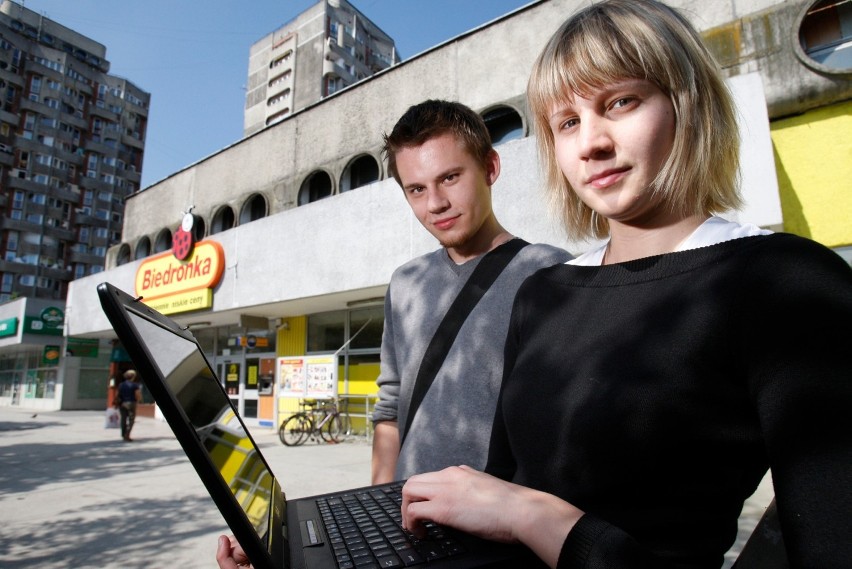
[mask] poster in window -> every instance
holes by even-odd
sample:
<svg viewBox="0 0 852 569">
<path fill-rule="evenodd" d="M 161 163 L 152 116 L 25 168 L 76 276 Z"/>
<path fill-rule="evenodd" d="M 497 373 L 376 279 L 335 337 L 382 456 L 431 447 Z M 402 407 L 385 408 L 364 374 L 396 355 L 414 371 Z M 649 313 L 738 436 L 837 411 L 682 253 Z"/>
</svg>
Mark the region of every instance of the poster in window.
<svg viewBox="0 0 852 569">
<path fill-rule="evenodd" d="M 321 398 L 333 398 L 337 396 L 337 357 L 332 355 L 324 356 L 295 356 L 278 358 L 277 373 L 277 381 L 280 397 Z"/>
</svg>

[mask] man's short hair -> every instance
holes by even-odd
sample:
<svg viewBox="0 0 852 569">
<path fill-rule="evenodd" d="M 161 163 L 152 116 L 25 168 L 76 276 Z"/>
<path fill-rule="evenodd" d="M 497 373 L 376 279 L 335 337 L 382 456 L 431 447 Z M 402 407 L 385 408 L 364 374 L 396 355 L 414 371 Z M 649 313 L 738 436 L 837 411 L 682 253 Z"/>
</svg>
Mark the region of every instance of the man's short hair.
<svg viewBox="0 0 852 569">
<path fill-rule="evenodd" d="M 390 134 L 385 134 L 383 152 L 388 162 L 388 171 L 401 186 L 402 184 L 396 166 L 396 154 L 404 148 L 419 146 L 434 138 L 448 133 L 455 136 L 481 165 L 486 169 L 489 156 L 493 150 L 490 134 L 481 115 L 461 103 L 441 100 L 427 100 L 409 108 L 397 122 Z"/>
<path fill-rule="evenodd" d="M 562 25 L 550 40 L 536 61 L 528 84 L 527 95 L 534 119 L 540 156 L 543 162 L 551 203 L 563 217 L 568 235 L 574 238 L 605 237 L 609 234 L 608 221 L 583 203 L 569 185 L 555 158 L 553 137 L 548 120 L 554 106 L 612 83 L 626 79 L 649 80 L 672 100 L 676 118 L 673 148 L 652 186 L 674 210 L 687 215 L 719 213 L 742 205 L 738 189 L 739 137 L 733 101 L 714 59 L 691 24 L 677 11 L 654 0 L 606 0 L 581 10 Z"/>
<path fill-rule="evenodd" d="M 136 371 L 131 369 L 132 370 L 128 370 L 123 373 L 123 377 L 127 380 L 134 381 L 137 376 L 137 372 Z"/>
</svg>

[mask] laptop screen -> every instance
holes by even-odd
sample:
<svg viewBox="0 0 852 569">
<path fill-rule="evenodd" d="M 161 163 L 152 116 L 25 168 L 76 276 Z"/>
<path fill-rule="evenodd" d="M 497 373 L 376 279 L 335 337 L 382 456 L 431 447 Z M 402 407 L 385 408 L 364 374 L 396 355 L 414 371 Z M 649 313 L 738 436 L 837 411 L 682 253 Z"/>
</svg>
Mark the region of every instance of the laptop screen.
<svg viewBox="0 0 852 569">
<path fill-rule="evenodd" d="M 273 477 L 241 421 L 234 411 L 229 400 L 196 343 L 180 336 L 128 310 L 133 323 L 161 371 L 166 386 L 178 403 L 216 468 L 251 522 L 260 538 L 266 541 L 272 500 Z"/>
</svg>

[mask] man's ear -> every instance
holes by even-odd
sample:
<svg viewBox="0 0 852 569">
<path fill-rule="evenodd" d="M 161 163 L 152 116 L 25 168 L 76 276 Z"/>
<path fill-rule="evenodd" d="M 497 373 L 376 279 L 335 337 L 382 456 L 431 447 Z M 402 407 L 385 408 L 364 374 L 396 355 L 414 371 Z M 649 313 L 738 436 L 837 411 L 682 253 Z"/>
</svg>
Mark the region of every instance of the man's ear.
<svg viewBox="0 0 852 569">
<path fill-rule="evenodd" d="M 489 186 L 492 186 L 498 178 L 501 170 L 501 166 L 499 154 L 494 150 L 492 149 L 489 153 L 486 159 L 486 179 Z"/>
</svg>

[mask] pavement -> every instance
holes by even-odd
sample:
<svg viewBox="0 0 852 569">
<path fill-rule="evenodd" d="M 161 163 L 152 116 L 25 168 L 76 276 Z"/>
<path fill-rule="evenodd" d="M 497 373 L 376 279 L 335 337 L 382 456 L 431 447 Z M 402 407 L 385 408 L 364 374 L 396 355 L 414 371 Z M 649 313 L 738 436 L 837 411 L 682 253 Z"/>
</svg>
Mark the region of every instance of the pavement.
<svg viewBox="0 0 852 569">
<path fill-rule="evenodd" d="M 117 429 L 105 429 L 104 411 L 62 411 L 46 412 L 0 407 L 0 544 L 0 567 L 6 569 L 25 568 L 114 568 L 131 569 L 149 567 L 215 568 L 216 537 L 230 532 L 166 423 L 156 419 L 139 417 L 132 433 L 134 442 L 122 442 Z M 311 442 L 299 447 L 284 447 L 273 430 L 257 427 L 251 432 L 290 499 L 369 485 L 371 446 L 362 436 L 335 445 Z M 740 525 L 742 534 L 725 565 L 729 565 L 771 498 L 772 490 L 767 478 L 744 509 Z"/>
</svg>

